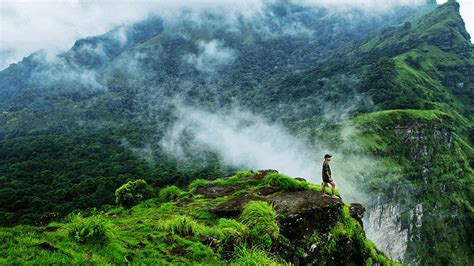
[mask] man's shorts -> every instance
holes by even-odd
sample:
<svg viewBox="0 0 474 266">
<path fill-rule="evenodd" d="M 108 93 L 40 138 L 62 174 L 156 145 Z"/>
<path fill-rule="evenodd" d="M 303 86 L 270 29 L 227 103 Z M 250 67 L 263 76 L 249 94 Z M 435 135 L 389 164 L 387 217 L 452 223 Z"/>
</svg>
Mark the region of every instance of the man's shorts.
<svg viewBox="0 0 474 266">
<path fill-rule="evenodd" d="M 323 176 L 323 182 L 326 183 L 330 183 L 330 181 L 329 177 L 325 176 Z"/>
</svg>

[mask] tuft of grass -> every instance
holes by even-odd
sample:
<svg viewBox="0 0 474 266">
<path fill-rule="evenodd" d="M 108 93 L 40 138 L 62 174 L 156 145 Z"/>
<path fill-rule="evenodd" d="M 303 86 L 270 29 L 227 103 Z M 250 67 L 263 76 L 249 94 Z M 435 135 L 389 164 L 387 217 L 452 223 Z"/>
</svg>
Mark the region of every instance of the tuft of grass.
<svg viewBox="0 0 474 266">
<path fill-rule="evenodd" d="M 249 171 L 241 171 L 237 172 L 233 175 L 225 179 L 217 179 L 212 182 L 212 184 L 221 185 L 229 185 L 239 183 L 246 183 L 246 182 L 239 179 L 246 177 L 247 177 L 253 174 L 255 172 Z"/>
<path fill-rule="evenodd" d="M 248 227 L 245 225 L 233 219 L 220 218 L 217 224 L 217 229 L 221 231 L 222 233 L 222 241 L 226 243 L 231 242 L 236 243 L 240 243 L 244 241 L 247 236 L 249 232 Z"/>
<path fill-rule="evenodd" d="M 278 224 L 276 220 L 276 213 L 273 206 L 263 201 L 251 201 L 245 205 L 242 213 L 239 220 L 249 228 L 249 237 L 251 242 L 255 245 L 260 247 L 264 249 L 268 249 L 272 246 L 273 241 L 277 239 L 279 235 L 279 228 Z"/>
<path fill-rule="evenodd" d="M 271 173 L 265 177 L 265 182 L 270 185 L 278 187 L 286 191 L 294 191 L 303 190 L 308 188 L 308 184 L 309 183 L 300 181 L 279 173 Z"/>
<path fill-rule="evenodd" d="M 213 181 L 212 182 L 213 185 L 219 185 L 221 186 L 230 185 L 234 184 L 239 183 L 239 178 L 234 176 L 232 176 L 226 179 L 217 179 Z"/>
<path fill-rule="evenodd" d="M 170 201 L 175 200 L 186 194 L 186 192 L 185 192 L 176 186 L 172 185 L 173 186 L 169 186 L 162 188 L 159 192 L 159 200 L 162 202 L 166 202 Z"/>
<path fill-rule="evenodd" d="M 182 215 L 178 215 L 169 219 L 160 221 L 158 225 L 158 228 L 163 231 L 178 235 L 182 237 L 193 236 L 201 235 L 204 230 L 204 226 L 200 224 L 191 218 L 187 216 Z"/>
<path fill-rule="evenodd" d="M 252 175 L 253 173 L 254 172 L 250 171 L 246 170 L 248 171 L 242 171 L 236 172 L 233 176 L 233 177 L 238 178 L 242 178 L 247 177 Z"/>
<path fill-rule="evenodd" d="M 257 247 L 248 248 L 246 247 L 237 247 L 234 253 L 234 256 L 231 265 L 245 265 L 249 266 L 270 265 L 278 265 L 277 259 L 273 256 L 262 250 Z"/>
<path fill-rule="evenodd" d="M 172 202 L 168 202 L 161 204 L 159 208 L 158 209 L 158 213 L 161 214 L 171 214 L 175 212 L 175 207 Z"/>
<path fill-rule="evenodd" d="M 69 216 L 71 222 L 70 226 L 69 235 L 74 238 L 74 240 L 80 243 L 89 243 L 104 244 L 114 237 L 115 233 L 114 227 L 109 220 L 103 218 L 102 216 L 96 215 L 86 218 L 82 217 L 80 213 Z"/>
<path fill-rule="evenodd" d="M 190 191 L 194 190 L 199 188 L 208 186 L 211 183 L 207 180 L 203 179 L 197 179 L 190 183 L 188 187 Z"/>
</svg>

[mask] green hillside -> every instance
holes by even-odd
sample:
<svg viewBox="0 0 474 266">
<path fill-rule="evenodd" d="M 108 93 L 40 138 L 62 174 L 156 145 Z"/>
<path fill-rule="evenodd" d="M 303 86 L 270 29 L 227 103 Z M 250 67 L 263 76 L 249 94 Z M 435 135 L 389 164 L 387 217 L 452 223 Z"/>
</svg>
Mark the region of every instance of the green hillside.
<svg viewBox="0 0 474 266">
<path fill-rule="evenodd" d="M 403 178 L 382 177 L 371 183 L 370 189 L 381 193 L 402 206 L 401 223 L 412 235 L 407 248 L 408 257 L 417 258 L 409 261 L 413 263 L 432 264 L 469 264 L 473 262 L 472 252 L 473 244 L 473 190 L 474 186 L 473 157 L 473 82 L 474 58 L 473 47 L 459 12 L 459 4 L 451 0 L 425 16 L 390 31 L 379 37 L 373 39 L 361 47 L 367 52 L 388 55 L 373 65 L 373 70 L 368 78 L 367 91 L 381 111 L 358 115 L 355 120 L 362 133 L 360 142 L 375 154 L 387 159 L 387 166 L 400 171 Z M 414 227 L 410 211 L 414 209 L 415 205 L 423 207 L 423 222 Z M 451 245 L 457 245 L 454 251 Z"/>
<path fill-rule="evenodd" d="M 95 265 L 114 264 L 184 264 L 188 265 L 203 264 L 223 264 L 250 265 L 308 264 L 329 265 L 353 263 L 360 265 L 393 265 L 370 241 L 365 238 L 360 220 L 364 208 L 343 203 L 339 198 L 323 197 L 319 186 L 285 176 L 273 170 L 256 171 L 243 171 L 229 177 L 210 181 L 199 179 L 190 184 L 188 190 L 184 191 L 174 186 L 162 188 L 154 199 L 146 192 L 147 188 L 138 181 L 129 182 L 117 191 L 117 202 L 125 206 L 112 207 L 106 211 L 70 214 L 63 222 L 55 222 L 43 227 L 21 226 L 0 229 L 0 264 L 91 264 Z"/>
</svg>

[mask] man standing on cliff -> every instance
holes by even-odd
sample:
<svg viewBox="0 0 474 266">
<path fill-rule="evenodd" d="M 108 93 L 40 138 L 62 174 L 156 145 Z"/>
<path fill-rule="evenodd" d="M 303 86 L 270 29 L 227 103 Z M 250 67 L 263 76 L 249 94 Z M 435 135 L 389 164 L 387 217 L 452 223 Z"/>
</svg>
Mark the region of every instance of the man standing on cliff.
<svg viewBox="0 0 474 266">
<path fill-rule="evenodd" d="M 332 155 L 328 154 L 324 155 L 324 160 L 322 168 L 322 177 L 323 181 L 322 186 L 322 190 L 323 196 L 326 196 L 325 191 L 327 185 L 329 184 L 331 185 L 332 195 L 333 198 L 338 198 L 335 194 L 335 184 L 332 175 L 329 163 L 331 161 Z"/>
</svg>

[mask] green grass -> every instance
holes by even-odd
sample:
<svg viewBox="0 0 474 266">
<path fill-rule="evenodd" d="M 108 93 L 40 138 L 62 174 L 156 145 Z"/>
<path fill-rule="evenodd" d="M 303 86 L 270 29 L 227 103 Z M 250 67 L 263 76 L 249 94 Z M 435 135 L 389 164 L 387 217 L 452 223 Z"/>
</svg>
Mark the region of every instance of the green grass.
<svg viewBox="0 0 474 266">
<path fill-rule="evenodd" d="M 69 234 L 76 241 L 80 243 L 96 243 L 103 244 L 107 242 L 115 236 L 115 229 L 113 225 L 110 221 L 99 215 L 95 215 L 90 217 L 83 218 L 80 214 L 76 214 L 71 216 L 70 221 L 71 219 Z"/>
<path fill-rule="evenodd" d="M 245 265 L 249 266 L 272 265 L 279 265 L 278 260 L 273 256 L 268 254 L 267 252 L 256 247 L 252 248 L 242 247 L 237 247 L 236 251 L 233 259 L 231 265 Z"/>
<path fill-rule="evenodd" d="M 210 181 L 203 179 L 197 179 L 190 183 L 188 187 L 190 191 L 194 190 L 199 188 L 206 187 L 210 184 Z"/>
<path fill-rule="evenodd" d="M 159 195 L 159 200 L 163 202 L 179 199 L 178 198 L 185 195 L 187 193 L 185 192 L 179 188 L 173 185 L 172 186 L 168 186 L 161 189 L 160 188 Z"/>
<path fill-rule="evenodd" d="M 271 246 L 273 241 L 277 239 L 279 235 L 279 228 L 278 223 L 276 220 L 276 213 L 272 206 L 266 202 L 262 201 L 251 201 L 245 205 L 239 220 L 249 228 L 249 236 L 254 243 L 256 245 L 264 249 L 269 249 Z"/>
<path fill-rule="evenodd" d="M 49 224 L 48 230 L 43 227 L 21 226 L 0 229 L 0 264 L 33 264 L 37 265 L 54 264 L 83 264 L 104 265 L 111 264 L 178 265 L 205 264 L 220 265 L 224 264 L 243 265 L 273 265 L 286 264 L 280 255 L 269 253 L 273 246 L 284 242 L 285 237 L 281 235 L 277 214 L 272 205 L 262 201 L 252 201 L 246 204 L 240 216 L 233 219 L 215 217 L 209 212 L 216 206 L 225 202 L 236 195 L 213 198 L 206 198 L 175 187 L 165 187 L 158 197 L 140 202 L 131 208 L 117 207 L 111 208 L 106 213 L 90 212 L 94 215 L 85 218 L 79 214 L 72 214 L 62 221 Z M 241 194 L 250 193 L 257 187 L 268 186 L 268 180 L 264 179 L 248 183 Z M 248 172 L 234 176 L 234 180 L 248 176 Z M 54 251 L 43 250 L 39 245 L 45 242 L 42 246 L 53 247 Z M 319 186 L 307 183 L 307 189 L 321 188 Z M 190 195 L 184 199 L 178 196 L 184 193 Z M 278 175 L 283 181 L 290 177 Z M 180 204 L 184 200 L 189 202 L 184 205 Z M 323 244 L 325 238 L 321 236 L 320 240 Z M 205 183 L 199 180 L 200 185 Z M 197 186 L 191 186 L 193 190 Z"/>
<path fill-rule="evenodd" d="M 218 222 L 217 227 L 222 233 L 222 238 L 224 242 L 231 242 L 235 244 L 239 244 L 244 242 L 249 234 L 249 230 L 247 226 L 233 219 L 220 218 Z"/>
<path fill-rule="evenodd" d="M 179 215 L 173 217 L 166 220 L 161 220 L 158 224 L 158 228 L 161 230 L 184 237 L 191 236 L 198 236 L 202 234 L 204 230 L 203 226 L 191 218 L 186 216 Z"/>
<path fill-rule="evenodd" d="M 308 184 L 307 182 L 303 182 L 287 176 L 279 173 L 271 173 L 265 177 L 265 182 L 270 185 L 274 186 L 286 191 L 294 191 L 303 190 L 308 188 Z"/>
<path fill-rule="evenodd" d="M 425 110 L 406 109 L 402 110 L 388 110 L 364 114 L 358 116 L 354 119 L 359 126 L 366 126 L 370 124 L 381 125 L 379 126 L 393 125 L 397 123 L 406 123 L 410 121 L 421 121 L 441 123 L 450 123 L 452 119 L 449 115 L 442 111 L 438 110 Z"/>
</svg>

